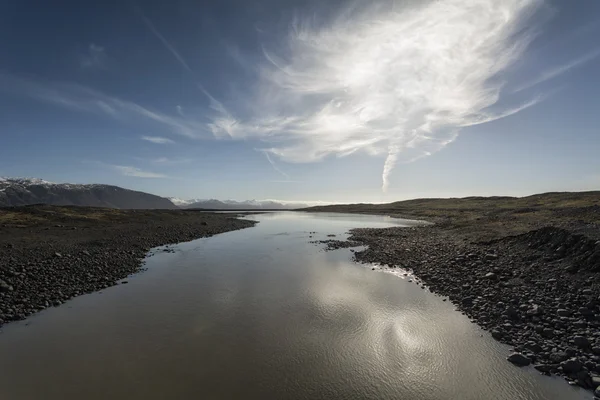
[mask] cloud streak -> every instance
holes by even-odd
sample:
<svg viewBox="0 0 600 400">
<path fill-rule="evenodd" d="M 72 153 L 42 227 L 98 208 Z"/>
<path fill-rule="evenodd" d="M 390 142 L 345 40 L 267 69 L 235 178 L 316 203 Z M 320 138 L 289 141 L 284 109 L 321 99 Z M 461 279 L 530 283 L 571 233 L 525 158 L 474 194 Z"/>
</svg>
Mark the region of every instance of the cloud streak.
<svg viewBox="0 0 600 400">
<path fill-rule="evenodd" d="M 145 15 L 139 7 L 136 7 L 136 10 L 142 20 L 147 27 L 153 34 L 154 36 L 158 38 L 167 50 L 173 55 L 183 68 L 187 70 L 188 72 L 193 73 L 192 69 L 190 67 L 187 62 L 180 54 L 170 42 L 160 33 L 151 20 L 145 16 Z"/>
<path fill-rule="evenodd" d="M 139 168 L 130 166 L 112 165 L 111 167 L 120 173 L 125 176 L 144 178 L 156 179 L 161 178 L 168 178 L 168 176 L 160 173 L 156 173 L 143 170 Z"/>
<path fill-rule="evenodd" d="M 512 92 L 514 93 L 522 91 L 530 88 L 544 82 L 555 78 L 563 74 L 600 56 L 600 48 L 599 48 L 584 55 L 566 64 L 554 67 L 543 72 L 536 78 L 520 86 Z"/>
<path fill-rule="evenodd" d="M 273 161 L 270 156 L 268 152 L 263 152 L 263 153 L 266 157 L 268 161 L 275 171 L 282 175 L 282 176 L 286 178 L 287 181 L 291 181 L 289 180 L 291 179 L 289 175 L 281 170 Z"/>
<path fill-rule="evenodd" d="M 537 103 L 533 101 L 507 111 L 494 110 L 494 105 L 499 101 L 503 84 L 497 77 L 518 59 L 533 37 L 533 32 L 526 29 L 528 19 L 541 4 L 541 0 L 448 0 L 423 3 L 402 7 L 391 1 L 357 2 L 331 20 L 319 23 L 312 19 L 294 18 L 284 42 L 276 50 L 264 48 L 265 62 L 259 68 L 257 83 L 248 96 L 250 100 L 236 116 L 227 110 L 216 110 L 209 128 L 216 137 L 257 138 L 268 143 L 267 152 L 289 162 L 313 162 L 331 155 L 344 156 L 360 151 L 373 155 L 387 155 L 382 175 L 382 189 L 388 188 L 390 174 L 397 163 L 414 160 L 440 150 L 455 139 L 461 127 L 487 122 L 511 115 Z"/>
<path fill-rule="evenodd" d="M 167 138 L 162 137 L 150 136 L 142 136 L 141 139 L 147 141 L 157 144 L 171 144 L 176 143 L 172 140 Z"/>
<path fill-rule="evenodd" d="M 0 91 L 8 92 L 17 95 L 31 98 L 63 108 L 81 112 L 85 112 L 105 115 L 117 120 L 135 123 L 146 123 L 150 122 L 161 126 L 170 132 L 190 138 L 204 138 L 211 135 L 205 121 L 182 117 L 178 115 L 170 115 L 150 109 L 136 103 L 114 97 L 81 85 L 70 83 L 44 82 L 40 80 L 24 78 L 6 73 L 0 72 Z"/>
</svg>

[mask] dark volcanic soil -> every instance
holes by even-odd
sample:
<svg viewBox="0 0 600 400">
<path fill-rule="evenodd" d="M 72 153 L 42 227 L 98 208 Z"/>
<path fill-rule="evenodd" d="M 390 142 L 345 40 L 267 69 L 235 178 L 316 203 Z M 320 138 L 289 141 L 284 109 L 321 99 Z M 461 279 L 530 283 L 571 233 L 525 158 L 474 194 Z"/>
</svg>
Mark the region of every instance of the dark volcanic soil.
<svg viewBox="0 0 600 400">
<path fill-rule="evenodd" d="M 74 296 L 106 288 L 140 269 L 143 259 L 150 248 L 162 245 L 186 241 L 252 226 L 254 222 L 237 219 L 230 215 L 201 213 L 196 211 L 170 210 L 120 210 L 100 208 L 41 206 L 27 206 L 14 208 L 0 208 L 0 325 L 9 321 L 22 319 L 31 314 L 50 306 L 56 306 Z"/>
<path fill-rule="evenodd" d="M 353 229 L 350 242 L 369 245 L 366 250 L 354 252 L 356 261 L 381 264 L 380 268 L 401 268 L 412 271 L 432 292 L 448 297 L 458 308 L 491 333 L 494 338 L 513 347 L 515 352 L 508 359 L 518 365 L 533 365 L 541 372 L 561 375 L 574 384 L 593 390 L 600 384 L 600 242 L 557 228 L 543 228 L 524 234 L 502 238 L 489 242 L 472 242 L 453 232 L 437 226 L 411 228 Z"/>
</svg>

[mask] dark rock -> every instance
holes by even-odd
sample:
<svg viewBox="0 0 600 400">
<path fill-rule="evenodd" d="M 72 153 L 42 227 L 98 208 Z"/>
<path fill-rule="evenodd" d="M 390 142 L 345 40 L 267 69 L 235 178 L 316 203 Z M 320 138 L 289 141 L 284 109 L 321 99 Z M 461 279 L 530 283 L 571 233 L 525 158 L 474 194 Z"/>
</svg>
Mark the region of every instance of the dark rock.
<svg viewBox="0 0 600 400">
<path fill-rule="evenodd" d="M 498 330 L 495 329 L 491 331 L 491 335 L 494 339 L 499 340 L 504 336 L 502 332 Z"/>
<path fill-rule="evenodd" d="M 555 369 L 555 366 L 550 364 L 538 364 L 533 366 L 535 367 L 534 368 L 539 371 L 544 373 L 548 373 Z"/>
<path fill-rule="evenodd" d="M 6 281 L 0 280 L 0 292 L 8 292 L 13 291 L 13 287 L 5 282 Z"/>
<path fill-rule="evenodd" d="M 582 347 L 588 347 L 590 344 L 587 338 L 582 336 L 575 336 L 574 338 L 573 336 L 573 341 L 576 346 L 581 348 Z"/>
<path fill-rule="evenodd" d="M 553 338 L 554 336 L 554 329 L 548 328 L 544 328 L 542 332 L 542 336 L 543 336 L 546 338 Z"/>
<path fill-rule="evenodd" d="M 583 367 L 582 363 L 579 360 L 575 359 L 569 359 L 569 360 L 562 362 L 561 365 L 563 369 L 566 373 L 576 373 L 580 371 Z"/>
<path fill-rule="evenodd" d="M 559 309 L 558 308 L 557 313 L 559 316 L 568 317 L 571 315 L 571 314 L 572 313 L 565 309 Z"/>
<path fill-rule="evenodd" d="M 531 359 L 527 357 L 520 353 L 513 353 L 507 357 L 507 360 L 512 363 L 519 366 L 527 366 L 531 364 Z"/>
<path fill-rule="evenodd" d="M 555 353 L 551 353 L 549 358 L 552 363 L 557 364 L 568 359 L 568 356 L 563 352 L 553 352 Z"/>
</svg>

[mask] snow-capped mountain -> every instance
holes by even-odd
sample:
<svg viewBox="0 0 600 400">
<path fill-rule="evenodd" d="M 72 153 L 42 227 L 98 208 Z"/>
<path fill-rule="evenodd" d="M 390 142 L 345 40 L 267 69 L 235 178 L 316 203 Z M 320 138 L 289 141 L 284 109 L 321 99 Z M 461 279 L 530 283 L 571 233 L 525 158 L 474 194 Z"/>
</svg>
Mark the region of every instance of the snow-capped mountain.
<svg viewBox="0 0 600 400">
<path fill-rule="evenodd" d="M 0 177 L 0 207 L 36 204 L 65 205 L 91 206 L 130 209 L 165 209 L 186 208 L 217 210 L 273 210 L 294 209 L 324 204 L 320 202 L 292 202 L 273 200 L 248 200 L 244 201 L 207 199 L 195 199 L 165 198 L 150 194 L 126 189 L 115 186 L 100 184 L 84 184 L 56 183 L 36 178 L 16 178 Z"/>
<path fill-rule="evenodd" d="M 83 184 L 55 183 L 36 178 L 14 178 L 0 177 L 0 206 L 17 206 L 33 204 L 69 205 L 105 207 L 129 209 L 173 209 L 177 207 L 168 199 L 147 193 L 130 190 L 115 186 L 98 184 Z"/>
<path fill-rule="evenodd" d="M 177 198 L 169 198 L 176 205 L 182 208 L 192 208 L 218 210 L 239 209 L 292 209 L 306 207 L 309 205 L 305 203 L 294 203 L 282 202 L 274 200 L 248 200 L 244 201 L 228 200 L 206 199 L 196 199 L 184 200 Z"/>
<path fill-rule="evenodd" d="M 205 201 L 204 199 L 188 199 L 186 200 L 175 197 L 168 197 L 169 200 L 175 205 L 179 207 L 185 208 L 187 206 L 194 203 Z"/>
</svg>

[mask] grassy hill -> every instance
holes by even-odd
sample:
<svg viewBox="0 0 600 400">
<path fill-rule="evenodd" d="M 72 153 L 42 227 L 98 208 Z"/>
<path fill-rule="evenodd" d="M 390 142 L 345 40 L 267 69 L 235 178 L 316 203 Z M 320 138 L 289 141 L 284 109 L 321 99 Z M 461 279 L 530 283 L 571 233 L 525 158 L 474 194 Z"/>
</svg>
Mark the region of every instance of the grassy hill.
<svg viewBox="0 0 600 400">
<path fill-rule="evenodd" d="M 383 204 L 356 204 L 321 206 L 303 209 L 303 211 L 362 213 L 369 214 L 381 214 L 399 217 L 428 220 L 446 228 L 468 235 L 474 233 L 485 238 L 491 238 L 524 232 L 544 226 L 557 226 L 600 239 L 600 191 L 591 191 L 587 192 L 552 192 L 523 197 L 510 197 L 506 196 L 435 199 L 430 198 L 409 200 Z"/>
</svg>

